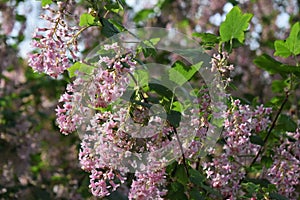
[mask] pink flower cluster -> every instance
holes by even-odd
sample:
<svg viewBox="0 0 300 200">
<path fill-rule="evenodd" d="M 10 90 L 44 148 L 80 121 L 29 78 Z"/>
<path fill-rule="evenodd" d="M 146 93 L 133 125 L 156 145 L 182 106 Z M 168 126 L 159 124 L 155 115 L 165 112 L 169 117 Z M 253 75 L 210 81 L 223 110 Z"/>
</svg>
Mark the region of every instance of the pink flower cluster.
<svg viewBox="0 0 300 200">
<path fill-rule="evenodd" d="M 93 108 L 97 108 L 101 107 L 104 108 L 121 96 L 125 90 L 129 82 L 128 72 L 133 71 L 135 64 L 131 59 L 129 55 L 128 55 L 118 61 L 116 61 L 107 57 L 100 57 L 100 60 L 98 64 L 98 68 L 94 69 L 94 73 L 90 76 L 88 78 L 83 76 L 77 76 L 73 83 L 68 85 L 66 93 L 61 96 L 59 102 L 63 103 L 62 107 L 58 106 L 56 110 L 57 114 L 57 120 L 60 130 L 64 134 L 68 134 L 76 130 L 76 124 L 78 128 L 86 117 L 91 116 L 89 112 L 91 106 Z M 127 63 L 131 68 L 127 68 L 123 67 L 121 63 Z M 111 70 L 105 69 L 102 65 L 104 64 L 107 66 L 112 66 Z"/>
<path fill-rule="evenodd" d="M 164 158 L 160 153 L 155 153 L 146 162 L 134 160 L 135 152 L 153 152 L 157 150 L 167 148 L 172 141 L 177 141 L 176 145 L 172 146 L 172 151 L 181 154 L 177 139 L 174 134 L 174 128 L 169 125 L 160 126 L 165 119 L 155 115 L 155 106 L 149 108 L 132 104 L 124 107 L 121 98 L 129 84 L 136 65 L 131 54 L 122 55 L 120 47 L 116 43 L 104 46 L 105 51 L 114 51 L 116 55 L 108 56 L 100 56 L 99 62 L 95 66 L 93 74 L 77 76 L 73 83 L 67 86 L 67 91 L 61 98 L 62 107 L 58 106 L 57 110 L 57 121 L 62 133 L 68 134 L 77 130 L 81 132 L 82 140 L 79 158 L 82 169 L 90 173 L 90 188 L 93 195 L 99 197 L 104 197 L 116 190 L 126 179 L 126 173 L 139 165 L 143 165 L 145 172 L 137 171 L 129 192 L 129 199 L 162 199 L 167 193 L 166 186 Z M 269 127 L 271 109 L 258 105 L 254 110 L 248 105 L 242 105 L 239 100 L 232 100 L 230 107 L 226 112 L 225 117 L 220 111 L 214 118 L 225 118 L 223 133 L 219 144 L 208 152 L 212 158 L 201 162 L 202 167 L 212 187 L 219 190 L 225 198 L 236 199 L 241 195 L 241 182 L 246 176 L 245 167 L 249 166 L 259 150 L 260 146 L 251 142 L 251 136 L 258 136 Z M 278 187 L 279 193 L 289 197 L 295 196 L 294 186 L 299 183 L 299 143 L 285 139 L 283 143 L 279 146 L 273 158 L 274 162 L 271 168 L 267 170 L 267 179 Z M 196 127 L 196 137 L 189 143 L 189 147 L 184 153 L 186 157 L 193 165 L 198 161 L 198 157 L 203 150 L 203 138 L 207 137 L 208 127 L 213 126 L 209 121 L 210 116 L 214 115 L 212 105 L 211 98 L 208 93 L 209 89 L 205 88 L 198 93 L 199 98 L 194 103 L 201 105 L 200 110 L 192 109 L 181 118 L 185 119 L 185 115 L 191 116 L 188 120 L 182 120 L 178 132 L 185 133 L 189 132 L 189 126 Z M 299 132 L 295 133 L 288 133 L 290 138 L 299 141 Z M 147 123 L 147 133 L 139 128 Z M 225 106 L 219 102 L 220 105 L 216 105 L 220 110 Z M 163 159 L 158 162 L 154 157 L 159 157 Z M 184 162 L 179 157 L 178 162 Z M 142 134 L 143 138 L 139 138 Z"/>
<path fill-rule="evenodd" d="M 116 131 L 118 123 L 114 121 L 114 115 L 110 112 L 106 112 L 102 113 L 97 113 L 91 121 L 90 125 L 86 128 L 87 133 L 83 135 L 83 137 L 81 144 L 81 149 L 79 155 L 79 160 L 83 170 L 91 173 L 90 178 L 90 188 L 94 196 L 103 197 L 109 195 L 111 192 L 116 190 L 125 179 L 124 173 L 126 172 L 126 169 L 118 168 L 115 167 L 118 163 L 122 161 L 123 155 L 122 155 L 125 151 L 124 147 L 126 143 L 126 141 L 122 134 Z M 118 148 L 118 145 L 122 146 L 123 148 Z"/>
<path fill-rule="evenodd" d="M 185 152 L 185 156 L 190 159 L 193 160 L 197 160 L 198 156 L 202 153 L 204 145 L 204 140 L 206 139 L 207 135 L 207 130 L 209 126 L 213 126 L 209 123 L 209 119 L 212 113 L 210 105 L 211 103 L 211 97 L 210 99 L 208 88 L 202 88 L 198 93 L 198 99 L 195 99 L 193 103 L 197 105 L 201 105 L 198 110 L 194 110 L 193 108 L 192 112 L 196 112 L 193 114 L 197 114 L 198 118 L 195 118 L 194 121 L 191 121 L 191 126 L 193 127 L 197 127 L 198 129 L 196 134 L 195 137 L 190 144 L 189 149 Z"/>
<path fill-rule="evenodd" d="M 41 18 L 48 22 L 47 27 L 43 28 L 37 28 L 33 38 L 32 46 L 37 48 L 38 52 L 29 55 L 29 59 L 28 62 L 35 72 L 45 73 L 55 78 L 60 74 L 64 72 L 70 66 L 70 62 L 69 58 L 72 57 L 74 61 L 79 58 L 75 55 L 78 51 L 76 38 L 75 33 L 80 29 L 76 26 L 69 26 L 66 22 L 68 14 L 66 9 L 68 2 L 57 2 L 58 7 L 57 10 L 51 9 L 49 5 L 43 8 L 48 11 L 48 15 L 46 14 L 41 15 Z"/>
<path fill-rule="evenodd" d="M 287 137 L 281 139 L 281 143 L 278 147 L 274 149 L 273 163 L 271 167 L 267 170 L 266 177 L 271 183 L 275 184 L 277 188 L 279 193 L 292 200 L 296 200 L 299 196 L 299 192 L 295 192 L 295 186 L 299 185 L 300 181 L 300 133 L 298 128 L 295 132 L 287 132 Z"/>
<path fill-rule="evenodd" d="M 90 186 L 91 191 L 94 196 L 103 197 L 108 195 L 115 190 L 126 180 L 125 173 L 130 172 L 130 168 L 139 163 L 131 162 L 132 151 L 138 151 L 151 150 L 152 145 L 145 145 L 148 141 L 132 137 L 128 134 L 134 134 L 134 128 L 128 123 L 130 107 L 123 107 L 119 104 L 115 102 L 120 100 L 130 81 L 130 74 L 132 75 L 136 64 L 132 59 L 131 53 L 122 56 L 120 47 L 115 43 L 113 44 L 104 46 L 104 50 L 116 52 L 111 56 L 101 56 L 92 75 L 78 75 L 72 84 L 68 85 L 66 93 L 61 97 L 60 102 L 63 103 L 62 107 L 58 106 L 57 110 L 57 119 L 61 132 L 66 135 L 78 129 L 82 138 L 81 149 L 79 155 L 79 159 L 82 169 L 90 173 Z M 149 171 L 146 173 L 137 173 L 136 179 L 133 183 L 131 193 L 132 199 L 135 194 L 141 197 L 144 195 L 147 199 L 150 194 L 156 199 L 165 194 L 165 190 L 161 190 L 161 186 L 164 181 L 164 171 Z M 149 125 L 153 124 L 153 135 L 157 129 L 156 125 L 161 121 L 153 116 L 149 121 Z M 149 162 L 147 167 L 154 165 L 154 162 Z M 169 129 L 165 128 L 164 132 L 168 133 Z M 157 134 L 152 138 L 157 139 Z M 100 108 L 105 110 L 98 111 Z"/>
<path fill-rule="evenodd" d="M 213 157 L 211 161 L 205 162 L 202 163 L 203 167 L 212 187 L 219 189 L 224 196 L 237 197 L 241 188 L 240 181 L 244 178 L 245 174 L 244 167 L 249 165 L 259 150 L 259 146 L 250 142 L 250 136 L 259 135 L 260 131 L 266 130 L 271 121 L 268 116 L 272 110 L 269 108 L 265 108 L 262 106 L 258 106 L 254 111 L 247 105 L 242 105 L 239 100 L 236 100 L 232 102 L 232 106 L 227 112 L 224 129 L 222 136 L 224 140 L 224 145 L 218 146 L 210 152 Z"/>
<path fill-rule="evenodd" d="M 138 172 L 135 175 L 137 180 L 133 180 L 130 191 L 128 196 L 130 200 L 163 200 L 162 196 L 164 196 L 167 194 L 167 190 L 161 189 L 160 191 L 159 187 L 163 188 L 166 181 L 165 178 L 165 171 L 166 170 L 162 169 L 158 171 L 150 171 L 146 173 L 142 173 Z"/>
<path fill-rule="evenodd" d="M 230 82 L 231 80 L 229 76 L 231 71 L 234 70 L 234 66 L 232 64 L 228 64 L 228 60 L 229 56 L 228 53 L 224 52 L 221 53 L 223 54 L 214 54 L 211 61 L 212 68 L 210 69 L 213 71 L 218 71 L 221 75 L 221 76 L 225 78 L 225 82 Z"/>
<path fill-rule="evenodd" d="M 64 103 L 63 108 L 57 107 L 57 121 L 62 132 L 67 134 L 77 129 L 82 138 L 81 149 L 79 155 L 79 160 L 83 170 L 91 173 L 90 178 L 90 188 L 94 196 L 103 197 L 109 195 L 112 191 L 116 190 L 125 179 L 123 174 L 129 170 L 118 168 L 114 167 L 121 162 L 125 152 L 130 148 L 130 144 L 125 133 L 119 130 L 120 125 L 125 119 L 127 115 L 127 109 L 121 108 L 114 112 L 107 108 L 120 98 L 130 82 L 129 73 L 133 72 L 136 64 L 132 59 L 131 54 L 124 56 L 120 55 L 120 47 L 115 43 L 111 45 L 105 45 L 105 50 L 112 50 L 117 54 L 111 57 L 105 56 L 100 58 L 92 75 L 78 75 L 73 84 L 68 86 L 67 91 L 62 97 L 60 101 Z M 107 111 L 97 112 L 99 108 L 107 109 Z M 70 129 L 66 130 L 65 127 L 73 127 Z M 71 109 L 64 109 L 68 107 Z"/>
</svg>

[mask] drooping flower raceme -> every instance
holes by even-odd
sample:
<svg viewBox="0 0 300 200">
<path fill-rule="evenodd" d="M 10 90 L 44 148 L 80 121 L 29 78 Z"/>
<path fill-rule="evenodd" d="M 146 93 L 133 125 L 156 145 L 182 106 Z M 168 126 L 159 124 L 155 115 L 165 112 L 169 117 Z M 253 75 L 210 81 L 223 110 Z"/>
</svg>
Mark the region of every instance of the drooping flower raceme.
<svg viewBox="0 0 300 200">
<path fill-rule="evenodd" d="M 220 146 L 220 148 L 216 148 L 211 151 L 211 155 L 213 156 L 212 160 L 207 162 L 203 162 L 203 167 L 212 186 L 219 189 L 224 196 L 229 196 L 233 198 L 236 198 L 241 190 L 240 181 L 245 177 L 246 173 L 244 169 L 245 166 L 249 166 L 258 151 L 260 146 L 252 143 L 251 144 L 250 137 L 259 133 L 267 128 L 270 123 L 269 115 L 271 111 L 271 109 L 260 106 L 253 110 L 247 105 L 242 105 L 239 100 L 232 101 L 232 107 L 228 110 L 224 126 L 224 130 L 222 136 L 224 140 L 224 145 Z M 221 148 L 221 151 L 217 150 Z"/>
<path fill-rule="evenodd" d="M 167 194 L 167 190 L 161 189 L 160 191 L 159 187 L 164 187 L 166 181 L 165 178 L 165 171 L 166 170 L 162 169 L 158 171 L 150 171 L 146 173 L 144 173 L 136 172 L 135 177 L 136 175 L 136 180 L 133 180 L 131 187 L 131 189 L 129 195 L 129 199 L 132 200 L 137 200 L 135 199 L 142 200 L 163 200 L 162 196 L 164 196 Z"/>
<path fill-rule="evenodd" d="M 161 123 L 161 119 L 156 116 L 148 116 L 149 112 L 146 108 L 142 109 L 138 106 L 134 107 L 127 103 L 128 107 L 120 105 L 121 98 L 130 82 L 130 78 L 135 68 L 136 62 L 132 60 L 132 54 L 120 55 L 120 47 L 115 44 L 103 46 L 105 50 L 114 52 L 113 56 L 100 56 L 98 63 L 96 63 L 92 74 L 86 74 L 78 75 L 73 83 L 67 86 L 67 92 L 59 99 L 63 106 L 58 106 L 57 110 L 57 121 L 62 133 L 68 134 L 77 129 L 82 139 L 79 159 L 82 169 L 90 173 L 90 188 L 94 196 L 103 197 L 116 190 L 125 179 L 125 173 L 129 172 L 138 163 L 132 162 L 132 152 L 139 152 L 155 150 L 160 143 L 156 141 L 158 140 L 167 145 L 166 136 L 157 136 L 161 133 L 169 134 L 172 128 L 166 125 L 163 129 L 158 129 L 157 124 Z M 148 193 L 156 192 L 153 195 L 154 199 L 165 194 L 164 190 L 160 190 L 164 177 L 164 172 L 160 172 L 154 168 L 155 171 L 149 171 L 145 174 L 144 173 L 137 174 L 136 185 L 145 184 Z M 130 112 L 139 111 L 141 115 L 134 118 L 133 122 L 138 124 L 148 119 L 149 126 L 153 126 L 151 136 L 149 140 L 136 138 L 131 136 L 140 131 L 135 129 L 132 123 L 128 123 L 131 119 Z M 141 177 L 148 176 L 155 178 L 152 183 L 144 183 Z M 149 161 L 149 163 L 142 164 L 151 169 L 156 163 Z"/>
<path fill-rule="evenodd" d="M 64 72 L 70 65 L 70 57 L 74 60 L 78 59 L 77 53 L 78 53 L 77 41 L 75 35 L 79 28 L 76 26 L 70 26 L 66 23 L 66 19 L 68 15 L 66 10 L 67 2 L 57 2 L 58 7 L 56 11 L 48 5 L 42 9 L 48 11 L 48 14 L 41 15 L 41 18 L 47 22 L 46 27 L 42 28 L 37 28 L 35 33 L 34 33 L 32 45 L 33 47 L 37 48 L 37 52 L 29 55 L 29 65 L 35 70 L 33 71 L 46 73 L 52 77 L 57 78 L 58 75 Z"/>
<path fill-rule="evenodd" d="M 300 181 L 300 133 L 298 128 L 295 132 L 287 132 L 286 138 L 281 138 L 281 144 L 275 149 L 273 157 L 273 163 L 271 167 L 267 170 L 266 177 L 269 181 L 277 187 L 280 194 L 292 200 L 295 200 L 299 198 L 299 192 L 295 192 L 295 186 L 299 185 Z"/>
</svg>

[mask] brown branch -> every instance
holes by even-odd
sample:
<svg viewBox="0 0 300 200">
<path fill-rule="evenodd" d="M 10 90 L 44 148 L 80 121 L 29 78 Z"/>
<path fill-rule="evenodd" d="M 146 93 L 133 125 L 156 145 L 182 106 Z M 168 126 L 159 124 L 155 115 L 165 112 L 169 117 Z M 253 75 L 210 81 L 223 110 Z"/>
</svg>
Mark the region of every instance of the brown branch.
<svg viewBox="0 0 300 200">
<path fill-rule="evenodd" d="M 175 134 L 180 147 L 181 153 L 182 154 L 183 164 L 187 175 L 189 178 L 188 166 L 187 168 L 186 160 L 183 149 L 182 144 L 178 135 L 176 128 L 173 126 L 173 129 Z"/>
<path fill-rule="evenodd" d="M 265 147 L 271 133 L 275 126 L 280 114 L 281 114 L 282 111 L 284 107 L 288 100 L 289 96 L 289 92 L 286 92 L 285 98 L 280 107 L 271 125 L 270 129 L 269 129 L 267 134 L 263 142 L 264 143 L 263 146 L 261 146 L 258 152 L 255 157 L 252 161 L 249 167 L 253 166 L 253 165 L 257 160 L 260 154 L 264 151 L 264 147 Z"/>
</svg>

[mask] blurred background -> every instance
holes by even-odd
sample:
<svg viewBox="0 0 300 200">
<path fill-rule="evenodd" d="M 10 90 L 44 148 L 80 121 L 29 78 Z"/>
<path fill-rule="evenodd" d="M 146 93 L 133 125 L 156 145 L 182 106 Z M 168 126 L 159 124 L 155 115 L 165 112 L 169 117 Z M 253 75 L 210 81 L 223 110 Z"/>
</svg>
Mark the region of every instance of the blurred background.
<svg viewBox="0 0 300 200">
<path fill-rule="evenodd" d="M 30 45 L 32 35 L 37 26 L 42 26 L 44 22 L 40 20 L 39 16 L 42 10 L 40 1 L 30 0 L 0 0 L 0 199 L 94 199 L 88 191 L 89 178 L 87 173 L 81 170 L 78 161 L 78 155 L 80 140 L 76 134 L 65 136 L 59 133 L 55 120 L 55 111 L 60 95 L 64 93 L 68 80 L 68 75 L 53 79 L 48 76 L 34 73 L 27 63 L 27 54 L 33 50 Z M 127 8 L 117 15 L 109 16 L 119 20 L 127 28 L 151 26 L 157 27 L 172 28 L 191 36 L 195 32 L 207 32 L 216 33 L 220 24 L 225 18 L 226 13 L 235 5 L 239 5 L 243 10 L 254 14 L 246 41 L 247 45 L 238 49 L 231 55 L 230 60 L 236 68 L 232 76 L 237 89 L 230 92 L 250 102 L 256 98 L 258 102 L 263 103 L 272 98 L 271 87 L 271 80 L 278 78 L 258 69 L 252 62 L 253 58 L 263 52 L 273 55 L 273 43 L 275 39 L 287 38 L 291 25 L 300 19 L 299 11 L 300 1 L 296 0 L 204 0 L 154 0 L 150 1 L 126 0 Z M 82 57 L 102 39 L 100 32 L 97 28 L 91 28 L 81 36 L 80 47 Z M 88 1 L 68 1 L 73 6 L 72 15 L 76 22 L 80 15 L 88 10 Z M 298 101 L 290 111 L 298 112 Z M 121 199 L 118 194 L 114 194 L 109 199 Z M 288 59 L 283 62 L 293 62 Z M 217 53 L 211 50 L 210 54 Z M 125 193 L 127 188 L 123 188 Z"/>
</svg>

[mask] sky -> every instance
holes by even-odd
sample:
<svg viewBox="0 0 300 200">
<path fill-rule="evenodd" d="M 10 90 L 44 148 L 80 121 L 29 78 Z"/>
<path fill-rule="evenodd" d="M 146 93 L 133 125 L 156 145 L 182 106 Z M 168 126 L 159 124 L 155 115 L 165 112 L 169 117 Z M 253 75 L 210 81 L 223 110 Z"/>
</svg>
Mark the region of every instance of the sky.
<svg viewBox="0 0 300 200">
<path fill-rule="evenodd" d="M 20 55 L 24 58 L 26 58 L 28 53 L 33 50 L 30 45 L 31 38 L 36 27 L 42 23 L 43 23 L 39 18 L 39 14 L 41 6 L 41 1 L 26 1 L 20 3 L 17 10 L 19 14 L 27 15 L 27 26 L 25 32 L 25 39 L 20 45 Z M 149 1 L 131 0 L 126 0 L 127 4 L 132 7 L 134 12 L 137 12 L 142 9 L 146 7 L 151 8 L 156 4 L 158 0 L 152 0 L 150 4 Z M 233 6 L 231 3 L 226 3 L 223 9 L 224 13 L 223 14 L 217 13 L 209 18 L 209 22 L 215 25 L 219 26 L 225 19 L 226 14 L 230 11 Z M 280 28 L 286 29 L 290 28 L 289 20 L 290 14 L 282 12 L 276 17 L 276 25 Z M 254 50 L 258 48 L 259 44 L 257 40 L 259 36 L 259 31 L 256 33 L 252 33 L 251 37 L 254 38 L 249 44 L 251 49 Z M 17 35 L 20 25 L 16 24 L 14 30 L 11 34 L 12 36 Z M 255 29 L 261 29 L 261 26 L 258 25 Z"/>
</svg>

